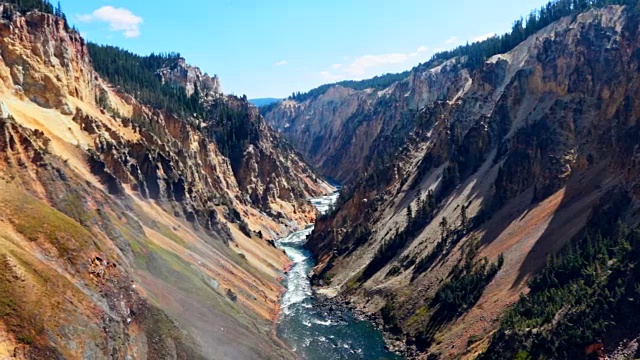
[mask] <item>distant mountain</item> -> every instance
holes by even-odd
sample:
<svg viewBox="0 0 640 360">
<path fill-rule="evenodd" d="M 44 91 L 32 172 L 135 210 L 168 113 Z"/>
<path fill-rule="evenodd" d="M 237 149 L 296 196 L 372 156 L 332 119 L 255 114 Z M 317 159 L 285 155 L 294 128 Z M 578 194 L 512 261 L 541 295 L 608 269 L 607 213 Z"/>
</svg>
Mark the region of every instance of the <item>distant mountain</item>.
<svg viewBox="0 0 640 360">
<path fill-rule="evenodd" d="M 256 99 L 251 99 L 248 101 L 258 107 L 266 106 L 280 101 L 284 99 L 276 98 L 260 98 Z"/>
</svg>

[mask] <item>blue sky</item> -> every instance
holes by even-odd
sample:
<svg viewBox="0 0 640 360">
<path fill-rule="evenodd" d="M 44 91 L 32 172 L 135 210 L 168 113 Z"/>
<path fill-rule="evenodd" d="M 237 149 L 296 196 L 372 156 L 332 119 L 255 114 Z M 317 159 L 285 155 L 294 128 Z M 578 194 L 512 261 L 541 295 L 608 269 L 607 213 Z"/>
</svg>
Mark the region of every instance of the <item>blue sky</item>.
<svg viewBox="0 0 640 360">
<path fill-rule="evenodd" d="M 548 0 L 439 0 L 349 0 L 172 0 L 61 0 L 62 6 L 70 21 L 91 41 L 119 46 L 140 54 L 173 51 L 179 52 L 192 64 L 211 74 L 218 74 L 225 93 L 246 94 L 249 98 L 268 97 L 284 97 L 295 91 L 305 91 L 322 84 L 347 79 L 362 79 L 389 72 L 403 71 L 429 59 L 433 52 L 454 47 L 465 42 L 508 31 L 514 20 L 545 4 Z"/>
</svg>

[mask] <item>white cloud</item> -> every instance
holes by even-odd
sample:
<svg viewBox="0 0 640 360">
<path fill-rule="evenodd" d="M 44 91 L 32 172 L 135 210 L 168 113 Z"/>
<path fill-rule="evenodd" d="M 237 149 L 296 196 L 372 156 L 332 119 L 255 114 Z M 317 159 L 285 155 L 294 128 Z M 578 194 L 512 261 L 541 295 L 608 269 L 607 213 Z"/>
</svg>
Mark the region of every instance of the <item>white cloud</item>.
<svg viewBox="0 0 640 360">
<path fill-rule="evenodd" d="M 450 45 L 459 43 L 459 38 L 457 36 L 453 36 L 443 42 L 446 44 Z"/>
<path fill-rule="evenodd" d="M 277 62 L 273 65 L 278 66 L 284 66 L 288 64 L 289 63 L 285 60 L 282 60 Z"/>
<path fill-rule="evenodd" d="M 331 71 L 324 71 L 320 72 L 320 76 L 326 81 L 337 81 L 345 79 L 362 79 L 386 72 L 390 72 L 403 70 L 405 68 L 398 68 L 398 65 L 405 65 L 408 67 L 416 64 L 422 61 L 426 61 L 431 54 L 426 46 L 420 46 L 414 51 L 406 53 L 391 53 L 376 55 L 364 55 L 356 58 L 344 57 L 346 59 L 353 59 L 349 63 L 343 64 L 335 64 L 331 65 Z"/>
<path fill-rule="evenodd" d="M 134 38 L 140 36 L 140 26 L 143 22 L 143 18 L 134 14 L 130 10 L 123 8 L 115 8 L 111 6 L 104 6 L 88 14 L 78 15 L 77 17 L 79 21 L 86 22 L 102 22 L 107 23 L 112 31 L 122 32 L 126 38 Z"/>
<path fill-rule="evenodd" d="M 390 54 L 374 55 L 365 55 L 357 58 L 350 64 L 346 67 L 346 71 L 351 75 L 360 76 L 364 75 L 369 69 L 390 64 L 400 64 L 406 62 L 409 56 L 408 54 L 398 53 L 388 53 Z"/>
<path fill-rule="evenodd" d="M 334 82 L 338 81 L 343 80 L 346 78 L 343 74 L 335 74 L 328 71 L 322 71 L 321 70 L 320 75 L 323 79 L 324 80 L 328 82 Z"/>
<path fill-rule="evenodd" d="M 489 32 L 491 33 L 483 34 L 485 35 L 476 36 L 471 39 L 471 42 L 478 42 L 483 41 L 496 35 L 494 32 Z"/>
</svg>

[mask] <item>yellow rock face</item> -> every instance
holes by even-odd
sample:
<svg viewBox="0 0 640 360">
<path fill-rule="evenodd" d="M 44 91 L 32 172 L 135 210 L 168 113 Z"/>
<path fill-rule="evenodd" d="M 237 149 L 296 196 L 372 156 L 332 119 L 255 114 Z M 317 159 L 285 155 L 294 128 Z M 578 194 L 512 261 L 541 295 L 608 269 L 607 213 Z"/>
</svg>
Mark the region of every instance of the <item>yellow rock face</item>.
<svg viewBox="0 0 640 360">
<path fill-rule="evenodd" d="M 61 19 L 35 12 L 0 23 L 0 99 L 3 107 L 0 122 L 0 278 L 0 358 L 126 358 L 218 358 L 293 357 L 271 334 L 281 291 L 280 276 L 289 259 L 268 242 L 314 220 L 316 212 L 305 198 L 329 191 L 329 186 L 314 179 L 313 173 L 294 154 L 275 149 L 277 140 L 254 110 L 248 117 L 262 124 L 266 133 L 240 175 L 234 174 L 228 159 L 221 154 L 214 141 L 185 121 L 146 107 L 129 95 L 116 92 L 93 71 L 85 42 L 77 33 L 65 31 Z M 94 102 L 98 94 L 106 95 L 112 108 L 107 112 Z M 232 213 L 238 214 L 250 231 L 241 231 L 241 222 Z M 131 118 L 144 119 L 145 123 L 133 123 Z"/>
</svg>

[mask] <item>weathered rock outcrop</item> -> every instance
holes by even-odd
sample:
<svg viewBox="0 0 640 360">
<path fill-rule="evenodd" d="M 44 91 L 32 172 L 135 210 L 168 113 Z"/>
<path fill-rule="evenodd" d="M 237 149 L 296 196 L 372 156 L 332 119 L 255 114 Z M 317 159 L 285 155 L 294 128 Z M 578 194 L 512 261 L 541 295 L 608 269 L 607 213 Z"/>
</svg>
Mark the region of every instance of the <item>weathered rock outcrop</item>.
<svg viewBox="0 0 640 360">
<path fill-rule="evenodd" d="M 221 90 L 219 78 L 215 75 L 212 77 L 205 73 L 203 74 L 199 68 L 188 65 L 184 58 L 179 58 L 176 62 L 165 67 L 159 70 L 158 73 L 164 83 L 178 84 L 180 86 L 184 87 L 189 97 L 197 90 L 200 92 L 200 95 L 206 98 L 215 96 L 221 94 Z"/>
<path fill-rule="evenodd" d="M 31 12 L 23 16 L 14 16 L 11 20 L 4 19 L 0 24 L 0 44 L 4 66 L 0 78 L 7 87 L 13 89 L 16 94 L 22 95 L 43 107 L 60 109 L 67 108 L 66 97 L 71 96 L 83 101 L 91 102 L 98 83 L 95 79 L 95 74 L 90 65 L 90 60 L 84 41 L 78 33 L 65 31 L 62 19 L 37 12 Z M 0 12 L 5 13 L 4 8 L 11 5 L 0 4 Z"/>
<path fill-rule="evenodd" d="M 301 150 L 313 164 L 329 175 L 350 181 L 345 171 L 349 163 L 370 170 L 347 187 L 336 213 L 319 221 L 309 243 L 320 262 L 315 271 L 318 281 L 365 312 L 379 316 L 388 334 L 412 355 L 431 353 L 444 358 L 473 357 L 489 342 L 488 336 L 498 325 L 501 314 L 527 290 L 527 280 L 544 266 L 546 259 L 584 228 L 594 207 L 612 201 L 614 192 L 630 193 L 634 209 L 638 202 L 638 123 L 640 108 L 635 99 L 640 88 L 639 17 L 616 5 L 561 19 L 532 36 L 508 53 L 494 56 L 472 72 L 464 66 L 464 59 L 454 59 L 435 69 L 414 69 L 410 78 L 378 93 L 336 89 L 300 105 L 287 100 L 267 116 L 284 133 L 296 141 L 319 133 L 321 122 L 328 133 L 321 135 L 316 148 L 302 146 Z M 479 297 L 454 313 L 443 313 L 437 295 L 442 286 L 469 268 L 479 272 L 475 276 L 486 279 Z M 405 139 L 393 160 L 374 166 L 367 156 L 390 144 L 380 135 L 394 128 L 405 128 Z M 355 161 L 351 154 L 335 174 L 324 168 L 335 147 L 365 154 Z M 342 136 L 357 140 L 362 131 L 369 138 L 378 136 L 379 141 L 340 142 Z M 637 214 L 630 211 L 624 216 L 630 225 L 638 224 Z M 417 105 L 419 112 L 408 112 Z M 411 121 L 400 121 L 409 114 Z"/>
</svg>

